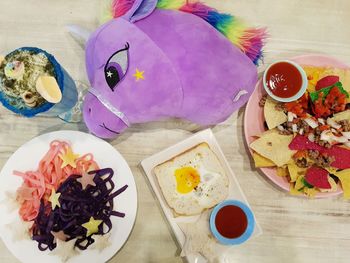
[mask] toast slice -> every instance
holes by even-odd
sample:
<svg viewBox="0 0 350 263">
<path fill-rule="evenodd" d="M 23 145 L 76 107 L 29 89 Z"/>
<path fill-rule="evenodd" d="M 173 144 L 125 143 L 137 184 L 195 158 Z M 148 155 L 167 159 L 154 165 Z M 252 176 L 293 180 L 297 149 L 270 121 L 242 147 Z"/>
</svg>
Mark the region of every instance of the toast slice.
<svg viewBox="0 0 350 263">
<path fill-rule="evenodd" d="M 158 181 L 162 193 L 169 207 L 173 209 L 176 215 L 194 215 L 199 214 L 204 210 L 212 207 L 225 199 L 228 195 L 229 181 L 221 163 L 215 153 L 212 151 L 207 143 L 200 143 L 194 147 L 155 167 L 153 171 Z M 175 174 L 177 170 L 182 169 L 182 168 L 195 169 L 199 178 L 199 184 L 190 191 L 186 193 L 179 192 L 178 187 L 184 181 L 179 181 Z M 185 178 L 184 182 L 188 182 Z M 187 176 L 185 172 L 185 177 Z"/>
</svg>

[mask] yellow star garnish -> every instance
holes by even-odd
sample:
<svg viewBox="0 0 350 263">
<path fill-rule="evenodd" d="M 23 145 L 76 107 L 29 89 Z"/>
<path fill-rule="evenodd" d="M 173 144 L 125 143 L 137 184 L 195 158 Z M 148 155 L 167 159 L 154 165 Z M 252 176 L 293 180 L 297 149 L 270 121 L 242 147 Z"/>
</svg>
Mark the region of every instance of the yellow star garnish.
<svg viewBox="0 0 350 263">
<path fill-rule="evenodd" d="M 74 168 L 76 168 L 76 164 L 75 161 L 79 156 L 78 154 L 74 154 L 71 149 L 70 147 L 66 150 L 68 151 L 64 154 L 60 154 L 59 156 L 63 162 L 61 166 L 62 169 L 68 165 L 69 165 Z"/>
<path fill-rule="evenodd" d="M 49 200 L 51 203 L 52 210 L 54 210 L 56 206 L 60 207 L 60 205 L 59 200 L 58 200 L 61 194 L 62 193 L 56 193 L 55 189 L 52 189 L 51 196 L 50 195 Z"/>
<path fill-rule="evenodd" d="M 91 216 L 89 222 L 83 224 L 82 226 L 87 229 L 87 233 L 86 236 L 89 236 L 93 234 L 98 232 L 98 226 L 104 221 L 100 220 L 96 220 L 92 217 Z"/>
<path fill-rule="evenodd" d="M 144 71 L 139 71 L 136 67 L 136 72 L 133 76 L 135 77 L 136 81 L 138 81 L 140 79 L 144 80 L 144 75 L 143 77 Z"/>
</svg>

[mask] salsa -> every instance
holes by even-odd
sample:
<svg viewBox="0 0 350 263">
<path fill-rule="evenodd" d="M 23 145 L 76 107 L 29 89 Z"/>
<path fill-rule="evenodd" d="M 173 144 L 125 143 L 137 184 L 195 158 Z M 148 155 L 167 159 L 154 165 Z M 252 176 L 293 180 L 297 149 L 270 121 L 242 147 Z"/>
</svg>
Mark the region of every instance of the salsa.
<svg viewBox="0 0 350 263">
<path fill-rule="evenodd" d="M 245 213 L 240 207 L 232 205 L 228 205 L 223 207 L 218 211 L 218 212 L 215 219 L 215 224 L 218 231 L 221 235 L 227 238 L 237 238 L 241 236 L 245 231 L 247 227 L 248 222 L 247 217 Z"/>
<path fill-rule="evenodd" d="M 269 68 L 266 74 L 266 87 L 276 96 L 282 98 L 288 98 L 292 97 L 298 93 L 302 86 L 302 76 L 298 69 L 293 65 L 287 62 L 278 62 Z"/>
</svg>

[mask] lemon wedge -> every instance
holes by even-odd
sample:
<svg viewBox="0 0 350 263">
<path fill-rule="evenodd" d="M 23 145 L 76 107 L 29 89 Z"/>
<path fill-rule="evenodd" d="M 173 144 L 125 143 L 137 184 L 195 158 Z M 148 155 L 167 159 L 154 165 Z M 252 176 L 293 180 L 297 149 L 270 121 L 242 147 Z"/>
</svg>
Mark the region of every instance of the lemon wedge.
<svg viewBox="0 0 350 263">
<path fill-rule="evenodd" d="M 51 103 L 59 103 L 62 99 L 62 93 L 57 82 L 55 78 L 51 76 L 41 76 L 37 79 L 36 84 L 36 89 L 39 94 L 47 101 Z"/>
</svg>

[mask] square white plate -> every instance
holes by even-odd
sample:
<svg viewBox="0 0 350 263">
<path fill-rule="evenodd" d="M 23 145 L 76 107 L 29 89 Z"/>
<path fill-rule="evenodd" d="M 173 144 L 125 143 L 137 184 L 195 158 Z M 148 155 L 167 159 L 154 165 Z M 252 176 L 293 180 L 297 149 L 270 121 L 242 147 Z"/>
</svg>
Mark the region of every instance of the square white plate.
<svg viewBox="0 0 350 263">
<path fill-rule="evenodd" d="M 153 170 L 156 166 L 168 160 L 201 143 L 206 142 L 219 159 L 225 171 L 229 178 L 229 194 L 227 199 L 235 199 L 243 202 L 250 207 L 246 198 L 240 186 L 223 153 L 211 130 L 209 129 L 197 133 L 189 138 L 145 159 L 141 163 L 141 165 L 144 170 L 153 190 L 159 201 L 162 209 L 172 229 L 179 244 L 182 248 L 185 242 L 186 237 L 177 224 L 181 222 L 191 222 L 199 217 L 185 216 L 174 217 L 171 209 L 167 204 L 162 194 Z M 252 237 L 255 237 L 262 234 L 262 230 L 255 218 L 256 225 Z M 186 257 L 189 263 L 196 262 L 196 263 L 207 262 L 202 256 L 199 261 L 195 261 L 195 257 L 190 256 Z"/>
</svg>

